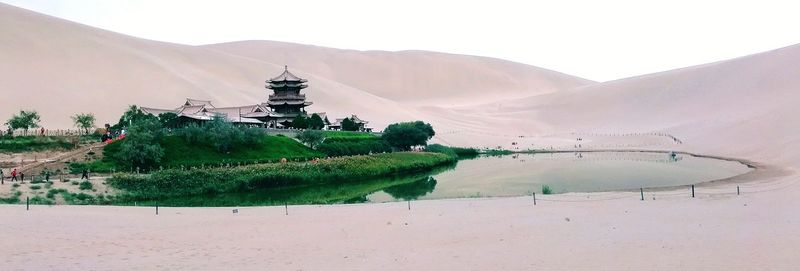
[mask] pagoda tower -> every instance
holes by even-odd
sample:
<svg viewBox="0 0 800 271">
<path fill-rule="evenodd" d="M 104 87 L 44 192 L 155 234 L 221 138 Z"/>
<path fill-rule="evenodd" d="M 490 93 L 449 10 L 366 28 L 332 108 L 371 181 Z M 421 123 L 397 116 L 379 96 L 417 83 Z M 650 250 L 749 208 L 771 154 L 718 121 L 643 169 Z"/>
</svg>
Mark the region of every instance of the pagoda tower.
<svg viewBox="0 0 800 271">
<path fill-rule="evenodd" d="M 284 72 L 276 77 L 272 78 L 267 81 L 266 88 L 272 90 L 273 94 L 269 95 L 266 105 L 274 111 L 274 119 L 276 123 L 280 123 L 285 126 L 291 122 L 297 116 L 306 114 L 303 108 L 312 104 L 312 102 L 307 102 L 304 94 L 300 94 L 301 90 L 307 87 L 306 83 L 306 79 L 299 78 L 288 71 L 288 66 L 285 66 Z"/>
</svg>

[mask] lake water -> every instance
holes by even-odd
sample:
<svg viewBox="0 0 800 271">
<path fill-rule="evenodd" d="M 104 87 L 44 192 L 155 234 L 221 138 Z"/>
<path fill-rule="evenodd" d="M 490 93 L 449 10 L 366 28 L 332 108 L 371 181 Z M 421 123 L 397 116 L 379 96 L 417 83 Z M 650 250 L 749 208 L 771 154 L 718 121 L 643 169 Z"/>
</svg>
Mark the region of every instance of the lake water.
<svg viewBox="0 0 800 271">
<path fill-rule="evenodd" d="M 515 196 L 528 195 L 532 192 L 541 193 L 543 184 L 549 186 L 554 193 L 611 191 L 688 185 L 740 175 L 752 170 L 741 163 L 679 154 L 674 158 L 664 153 L 614 152 L 587 153 L 520 154 L 497 156 L 484 156 L 460 161 L 455 165 L 439 168 L 429 172 L 341 184 L 273 189 L 263 189 L 241 193 L 233 193 L 172 199 L 161 204 L 187 206 L 228 206 L 341 203 L 402 201 L 406 200 L 455 198 L 493 196 Z"/>
</svg>

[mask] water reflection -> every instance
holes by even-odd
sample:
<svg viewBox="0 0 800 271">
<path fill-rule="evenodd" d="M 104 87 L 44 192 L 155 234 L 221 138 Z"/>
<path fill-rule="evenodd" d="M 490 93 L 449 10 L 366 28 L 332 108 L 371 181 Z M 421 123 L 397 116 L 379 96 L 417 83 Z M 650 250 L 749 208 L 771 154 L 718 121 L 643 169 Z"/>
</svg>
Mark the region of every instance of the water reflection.
<svg viewBox="0 0 800 271">
<path fill-rule="evenodd" d="M 401 201 L 407 200 L 457 198 L 483 196 L 513 196 L 528 195 L 532 192 L 540 192 L 543 185 L 551 187 L 555 193 L 607 191 L 685 185 L 729 177 L 745 173 L 751 169 L 736 162 L 667 153 L 612 152 L 604 153 L 583 152 L 579 153 L 519 154 L 495 156 L 483 156 L 442 167 L 426 172 L 324 185 L 281 188 L 263 188 L 240 192 L 176 198 L 160 201 L 161 206 L 243 206 L 297 204 L 326 204 Z"/>
</svg>

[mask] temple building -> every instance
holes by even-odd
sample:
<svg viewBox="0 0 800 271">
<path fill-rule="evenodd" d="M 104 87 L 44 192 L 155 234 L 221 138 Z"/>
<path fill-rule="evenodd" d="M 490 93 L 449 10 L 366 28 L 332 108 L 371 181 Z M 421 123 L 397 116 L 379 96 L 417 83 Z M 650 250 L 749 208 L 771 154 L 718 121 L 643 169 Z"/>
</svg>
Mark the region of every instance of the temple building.
<svg viewBox="0 0 800 271">
<path fill-rule="evenodd" d="M 266 88 L 272 91 L 266 102 L 251 105 L 231 107 L 216 107 L 210 101 L 187 98 L 182 105 L 173 109 L 161 109 L 145 107 L 141 107 L 143 112 L 157 116 L 163 113 L 175 113 L 179 118 L 181 123 L 200 122 L 211 120 L 216 115 L 222 115 L 229 121 L 236 124 L 269 128 L 291 128 L 291 122 L 299 115 L 311 116 L 305 111 L 305 107 L 314 104 L 306 100 L 306 95 L 299 92 L 307 87 L 307 80 L 296 76 L 289 71 L 286 65 L 283 73 L 266 81 Z M 334 123 L 329 122 L 326 112 L 317 113 L 325 122 L 325 129 L 337 130 L 341 129 L 341 118 Z M 359 126 L 361 131 L 371 131 L 365 126 L 367 122 L 353 115 L 349 117 Z"/>
<path fill-rule="evenodd" d="M 272 122 L 288 126 L 294 118 L 301 114 L 306 115 L 304 107 L 311 105 L 313 102 L 307 102 L 305 94 L 301 94 L 300 91 L 308 86 L 306 84 L 306 79 L 299 78 L 288 71 L 288 66 L 286 66 L 283 73 L 267 81 L 267 88 L 274 92 L 268 96 L 268 100 L 265 105 L 272 109 L 273 113 Z"/>
</svg>

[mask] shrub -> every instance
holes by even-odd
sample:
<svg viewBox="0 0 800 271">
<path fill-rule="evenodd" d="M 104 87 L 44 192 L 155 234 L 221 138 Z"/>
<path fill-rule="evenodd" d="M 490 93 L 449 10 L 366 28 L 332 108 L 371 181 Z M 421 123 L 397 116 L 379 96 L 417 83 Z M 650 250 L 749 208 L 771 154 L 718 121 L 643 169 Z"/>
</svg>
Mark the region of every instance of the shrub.
<svg viewBox="0 0 800 271">
<path fill-rule="evenodd" d="M 115 154 L 116 158 L 123 163 L 132 167 L 139 167 L 143 169 L 147 169 L 152 167 L 159 162 L 164 155 L 164 150 L 158 143 L 161 136 L 161 127 L 157 120 L 153 119 L 143 119 L 132 124 L 126 137 L 122 142 L 119 151 Z"/>
<path fill-rule="evenodd" d="M 299 133 L 296 137 L 299 141 L 307 145 L 312 149 L 320 143 L 325 139 L 324 136 L 322 132 L 317 130 L 306 130 L 304 131 Z"/>
<path fill-rule="evenodd" d="M 42 188 L 41 186 L 37 185 L 31 185 L 30 188 L 32 190 L 38 190 Z"/>
<path fill-rule="evenodd" d="M 542 194 L 549 195 L 547 194 L 552 194 L 553 192 L 551 188 L 547 185 L 542 185 Z"/>
<path fill-rule="evenodd" d="M 82 181 L 84 182 L 80 182 L 79 187 L 80 190 L 91 190 L 93 187 L 92 183 L 88 181 Z"/>
<path fill-rule="evenodd" d="M 446 155 L 454 157 L 458 157 L 458 154 L 451 148 L 443 145 L 437 144 L 431 144 L 426 147 L 425 150 L 429 152 L 440 153 L 446 154 Z"/>
<path fill-rule="evenodd" d="M 226 192 L 267 187 L 282 187 L 347 182 L 402 173 L 416 172 L 455 162 L 454 158 L 442 154 L 430 153 L 411 153 L 407 152 L 366 156 L 343 157 L 323 160 L 316 163 L 298 163 L 253 165 L 231 168 L 216 168 L 181 170 L 163 170 L 146 175 L 124 174 L 117 174 L 108 180 L 108 185 L 126 191 L 126 196 L 135 199 L 153 199 L 161 197 L 182 196 Z"/>
</svg>

